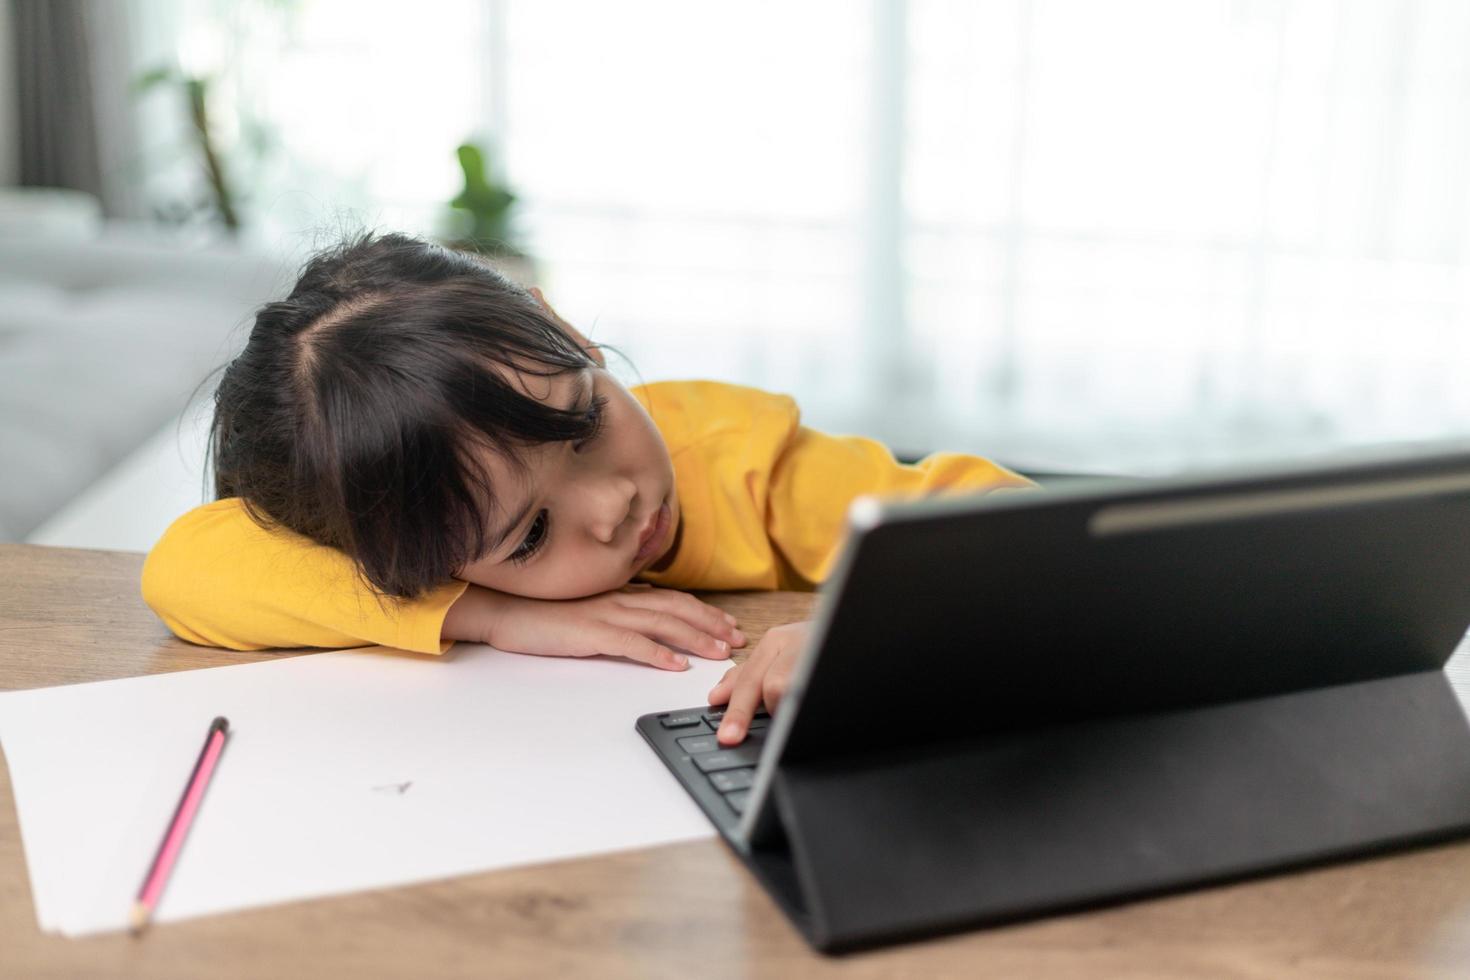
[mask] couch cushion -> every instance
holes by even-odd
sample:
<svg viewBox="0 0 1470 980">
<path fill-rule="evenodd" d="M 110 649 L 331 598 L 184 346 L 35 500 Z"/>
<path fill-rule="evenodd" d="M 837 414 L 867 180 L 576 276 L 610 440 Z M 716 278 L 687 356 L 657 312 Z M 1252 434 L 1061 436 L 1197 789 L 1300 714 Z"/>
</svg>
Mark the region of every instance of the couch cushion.
<svg viewBox="0 0 1470 980">
<path fill-rule="evenodd" d="M 0 238 L 0 489 L 0 540 L 18 540 L 179 414 L 211 371 L 225 363 L 245 340 L 256 305 L 285 291 L 294 263 L 233 248 L 187 249 L 116 232 L 92 241 Z"/>
</svg>

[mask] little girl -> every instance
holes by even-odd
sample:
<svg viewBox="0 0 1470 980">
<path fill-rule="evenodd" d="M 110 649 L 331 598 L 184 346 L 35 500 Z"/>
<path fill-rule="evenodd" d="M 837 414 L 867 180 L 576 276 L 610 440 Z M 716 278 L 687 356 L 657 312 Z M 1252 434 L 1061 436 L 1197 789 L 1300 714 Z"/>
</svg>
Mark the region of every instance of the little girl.
<svg viewBox="0 0 1470 980">
<path fill-rule="evenodd" d="M 1025 487 L 1026 480 L 981 458 L 943 452 L 906 466 L 871 439 L 825 435 L 802 426 L 791 398 L 719 382 L 670 382 L 627 389 L 607 372 L 601 351 L 555 313 L 537 290 L 524 291 L 474 258 L 400 235 L 363 235 L 310 259 L 289 297 L 261 308 L 244 351 L 228 366 L 217 389 L 210 443 L 217 499 L 178 518 L 150 553 L 143 569 L 142 596 L 175 634 L 188 641 L 233 648 L 386 646 L 437 654 L 455 640 L 485 642 L 507 651 L 556 656 L 618 655 L 670 670 L 688 666 L 683 651 L 718 660 L 745 643 L 735 619 L 679 590 L 810 589 L 824 580 L 836 556 L 847 505 L 860 494 L 910 495 Z M 805 623 L 771 629 L 743 665 L 731 669 L 710 694 L 711 704 L 728 704 L 720 741 L 738 743 L 761 702 L 775 709 L 805 635 Z"/>
</svg>

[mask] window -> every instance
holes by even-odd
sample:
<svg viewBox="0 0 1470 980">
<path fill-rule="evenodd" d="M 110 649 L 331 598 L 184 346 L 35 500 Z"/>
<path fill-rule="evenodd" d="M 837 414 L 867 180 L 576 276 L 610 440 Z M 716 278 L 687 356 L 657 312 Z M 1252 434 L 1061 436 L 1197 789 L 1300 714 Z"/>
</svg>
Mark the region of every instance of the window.
<svg viewBox="0 0 1470 980">
<path fill-rule="evenodd" d="M 461 0 L 395 5 L 303 0 L 291 13 L 188 0 L 195 21 L 215 30 L 230 69 L 223 95 L 268 126 L 281 151 L 253 195 L 261 228 L 303 247 L 344 220 L 429 232 L 457 184 L 453 146 L 475 133 L 493 139 L 523 203 L 522 222 L 551 298 L 596 338 L 623 348 L 644 377 L 707 376 L 794 392 L 814 426 L 875 434 L 903 450 L 971 449 L 1030 464 L 1141 471 L 1463 431 L 1470 422 L 1470 386 L 1466 386 L 1467 201 L 1470 197 L 1470 7 L 1448 0 L 1416 3 L 1259 2 L 870 0 L 718 5 L 639 0 L 610 4 L 547 0 Z"/>
</svg>

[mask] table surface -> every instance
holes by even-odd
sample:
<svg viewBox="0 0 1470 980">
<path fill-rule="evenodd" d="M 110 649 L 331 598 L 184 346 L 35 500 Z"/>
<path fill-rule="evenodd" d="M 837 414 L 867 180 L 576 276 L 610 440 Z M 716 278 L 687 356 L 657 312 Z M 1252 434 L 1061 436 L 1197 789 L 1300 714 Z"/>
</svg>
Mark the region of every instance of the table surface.
<svg viewBox="0 0 1470 980">
<path fill-rule="evenodd" d="M 711 840 L 467 876 L 441 882 L 278 906 L 158 926 L 140 940 L 121 934 L 70 940 L 40 933 L 36 925 L 8 771 L 0 766 L 0 977 L 47 977 L 532 976 L 788 976 L 1143 977 L 1463 977 L 1470 974 L 1470 843 L 1447 845 L 834 958 L 813 954 L 720 841 Z M 190 646 L 172 637 L 140 600 L 137 587 L 142 555 L 0 544 L 0 689 L 18 689 L 266 660 L 293 653 L 242 653 Z M 813 597 L 792 593 L 706 595 L 739 617 L 753 641 L 770 626 L 807 615 Z"/>
</svg>

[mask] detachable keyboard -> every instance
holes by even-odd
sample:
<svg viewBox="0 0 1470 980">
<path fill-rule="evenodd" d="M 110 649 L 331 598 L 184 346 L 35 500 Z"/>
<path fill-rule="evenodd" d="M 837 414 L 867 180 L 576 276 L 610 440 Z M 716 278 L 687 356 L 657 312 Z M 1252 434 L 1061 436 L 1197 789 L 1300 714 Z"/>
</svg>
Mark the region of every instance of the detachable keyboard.
<svg viewBox="0 0 1470 980">
<path fill-rule="evenodd" d="M 636 728 L 724 836 L 731 840 L 750 794 L 755 768 L 764 745 L 770 718 L 764 711 L 757 713 L 743 742 L 727 749 L 717 742 L 716 731 L 723 718 L 724 707 L 703 706 L 644 715 L 637 720 Z"/>
</svg>

